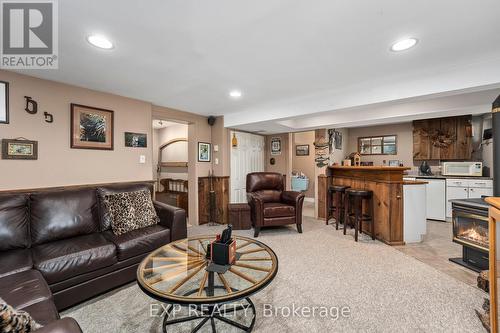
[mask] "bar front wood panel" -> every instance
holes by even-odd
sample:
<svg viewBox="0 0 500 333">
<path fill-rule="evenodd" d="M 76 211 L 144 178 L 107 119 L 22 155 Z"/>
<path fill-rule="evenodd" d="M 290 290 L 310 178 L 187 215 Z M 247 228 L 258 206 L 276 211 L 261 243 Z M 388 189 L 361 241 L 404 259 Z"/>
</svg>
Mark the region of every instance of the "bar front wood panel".
<svg viewBox="0 0 500 333">
<path fill-rule="evenodd" d="M 328 178 L 324 175 L 319 175 L 318 178 L 318 219 L 322 219 L 326 218 L 326 202 L 327 194 L 328 182 Z"/>
<path fill-rule="evenodd" d="M 403 172 L 410 168 L 396 167 L 335 167 L 328 167 L 327 173 L 328 177 L 328 184 L 343 185 L 358 189 L 371 190 L 373 194 L 375 229 L 375 234 L 376 238 L 390 245 L 400 245 L 404 244 L 403 233 Z M 368 223 L 365 223 L 362 228 L 369 231 L 370 227 Z M 363 212 L 368 213 L 368 207 L 363 207 Z"/>
<path fill-rule="evenodd" d="M 222 224 L 228 224 L 228 213 L 229 197 L 229 177 L 225 176 L 226 177 L 213 177 L 213 190 L 215 191 L 216 199 L 216 213 L 215 222 Z M 208 177 L 198 177 L 198 192 L 199 224 L 205 224 L 209 222 L 210 213 L 209 206 L 210 178 Z"/>
<path fill-rule="evenodd" d="M 498 242 L 497 235 L 498 223 L 500 223 L 500 198 L 496 198 L 491 197 L 485 199 L 491 206 L 489 209 L 489 284 L 490 306 L 490 332 L 497 333 L 498 331 L 498 267 L 499 263 L 498 258 Z"/>
</svg>

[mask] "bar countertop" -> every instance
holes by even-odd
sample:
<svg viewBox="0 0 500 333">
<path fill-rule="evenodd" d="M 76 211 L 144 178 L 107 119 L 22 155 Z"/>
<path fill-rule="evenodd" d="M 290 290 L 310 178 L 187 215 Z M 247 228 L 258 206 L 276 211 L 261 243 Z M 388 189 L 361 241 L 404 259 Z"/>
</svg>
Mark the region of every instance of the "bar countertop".
<svg viewBox="0 0 500 333">
<path fill-rule="evenodd" d="M 343 170 L 357 170 L 378 171 L 404 171 L 412 169 L 409 167 L 403 167 L 383 166 L 330 166 L 328 167 L 332 169 Z"/>
</svg>

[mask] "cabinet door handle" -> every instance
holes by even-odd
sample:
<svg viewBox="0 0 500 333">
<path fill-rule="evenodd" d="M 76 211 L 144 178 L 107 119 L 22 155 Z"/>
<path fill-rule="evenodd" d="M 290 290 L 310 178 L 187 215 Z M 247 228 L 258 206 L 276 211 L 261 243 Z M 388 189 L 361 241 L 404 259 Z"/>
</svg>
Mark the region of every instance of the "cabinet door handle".
<svg viewBox="0 0 500 333">
<path fill-rule="evenodd" d="M 401 196 L 399 195 L 395 197 L 398 199 L 401 199 Z"/>
<path fill-rule="evenodd" d="M 467 191 L 469 189 L 465 188 L 464 187 L 464 191 Z"/>
<path fill-rule="evenodd" d="M 473 187 L 472 189 L 471 187 L 470 191 L 474 191 Z"/>
</svg>

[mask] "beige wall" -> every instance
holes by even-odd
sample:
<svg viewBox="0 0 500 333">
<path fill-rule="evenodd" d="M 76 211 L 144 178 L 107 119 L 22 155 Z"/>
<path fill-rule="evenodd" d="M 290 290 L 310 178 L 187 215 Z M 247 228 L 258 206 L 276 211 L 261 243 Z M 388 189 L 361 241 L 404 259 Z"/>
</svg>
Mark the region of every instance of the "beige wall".
<svg viewBox="0 0 500 333">
<path fill-rule="evenodd" d="M 289 138 L 291 134 L 286 133 L 282 134 L 271 135 L 265 136 L 265 159 L 264 170 L 267 172 L 277 172 L 286 175 L 287 187 L 288 189 L 290 183 L 291 161 L 291 154 L 292 152 L 290 148 L 291 142 Z M 280 155 L 271 155 L 270 143 L 272 138 L 277 137 L 281 138 L 282 151 Z M 275 165 L 270 165 L 270 159 L 275 157 Z"/>
<path fill-rule="evenodd" d="M 218 146 L 219 150 L 218 152 L 213 151 L 213 168 L 215 176 L 230 176 L 230 159 L 231 143 L 230 130 L 224 127 L 224 117 L 217 117 L 215 123 L 212 127 L 212 144 Z"/>
<path fill-rule="evenodd" d="M 405 123 L 357 128 L 350 128 L 349 131 L 348 154 L 358 150 L 358 137 L 389 135 L 397 135 L 397 155 L 370 155 L 362 156 L 362 161 L 373 161 L 375 165 L 383 165 L 383 160 L 389 161 L 390 160 L 402 160 L 405 166 L 413 167 L 413 132 L 412 122 Z"/>
<path fill-rule="evenodd" d="M 0 70 L 0 79 L 10 83 L 10 124 L 0 124 L 0 139 L 21 137 L 38 141 L 38 160 L 0 160 L 0 189 L 18 189 L 112 182 L 147 180 L 152 180 L 152 151 L 151 144 L 146 148 L 128 148 L 124 146 L 124 131 L 147 133 L 149 142 L 151 142 L 151 104 L 146 102 L 31 77 L 11 72 Z M 114 110 L 114 151 L 77 149 L 70 149 L 70 102 L 107 109 Z M 25 96 L 29 96 L 38 102 L 39 110 L 37 114 L 31 115 L 24 111 Z M 44 110 L 54 115 L 54 123 L 45 123 L 43 114 Z M 139 155 L 146 155 L 146 164 L 139 164 Z"/>
<path fill-rule="evenodd" d="M 292 171 L 297 172 L 301 172 L 305 174 L 309 180 L 309 185 L 308 189 L 305 193 L 306 197 L 313 198 L 315 193 L 314 189 L 315 185 L 314 179 L 315 173 L 315 155 L 314 151 L 315 131 L 308 131 L 304 132 L 293 133 L 292 158 Z M 303 145 L 305 144 L 309 145 L 309 156 L 296 156 L 296 145 Z"/>
</svg>

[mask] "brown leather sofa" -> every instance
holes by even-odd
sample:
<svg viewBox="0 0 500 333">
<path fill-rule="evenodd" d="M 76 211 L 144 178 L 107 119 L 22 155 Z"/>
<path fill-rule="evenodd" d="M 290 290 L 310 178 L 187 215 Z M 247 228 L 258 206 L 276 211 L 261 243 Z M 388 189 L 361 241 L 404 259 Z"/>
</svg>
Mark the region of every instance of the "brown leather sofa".
<svg viewBox="0 0 500 333">
<path fill-rule="evenodd" d="M 269 226 L 278 226 L 292 224 L 296 224 L 298 232 L 302 234 L 302 208 L 305 195 L 301 192 L 285 191 L 284 177 L 280 173 L 262 172 L 256 172 L 247 174 L 246 183 L 247 198 L 251 209 L 251 218 L 254 229 L 254 237 L 258 237 L 261 228 Z"/>
<path fill-rule="evenodd" d="M 174 240 L 185 238 L 187 234 L 185 212 L 186 211 L 154 201 L 154 205 L 160 220 L 159 224 L 116 236 L 111 231 L 110 218 L 106 213 L 102 204 L 103 195 L 107 193 L 147 189 L 152 192 L 152 183 L 124 183 L 105 186 L 88 186 L 30 192 L 0 193 L 0 297 L 15 308 L 24 310 L 31 314 L 36 321 L 46 326 L 39 332 L 80 332 L 78 325 L 72 318 L 59 319 L 59 311 L 111 289 L 135 280 L 138 264 L 151 251 Z"/>
</svg>

